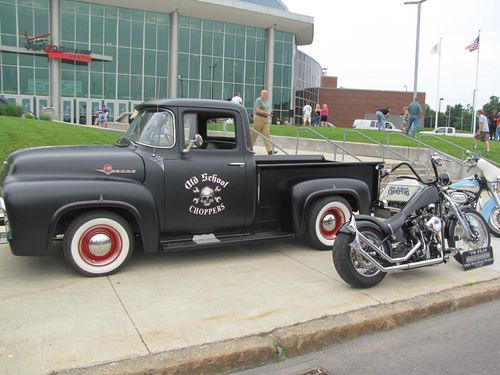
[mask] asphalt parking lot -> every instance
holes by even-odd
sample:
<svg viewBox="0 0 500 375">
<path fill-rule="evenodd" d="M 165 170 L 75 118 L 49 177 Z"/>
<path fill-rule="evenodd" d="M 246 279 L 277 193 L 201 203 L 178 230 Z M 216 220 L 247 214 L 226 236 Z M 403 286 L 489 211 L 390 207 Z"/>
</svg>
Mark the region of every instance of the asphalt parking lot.
<svg viewBox="0 0 500 375">
<path fill-rule="evenodd" d="M 41 374 L 127 358 L 135 357 L 271 331 L 276 328 L 377 305 L 500 277 L 500 263 L 480 269 L 466 272 L 454 261 L 444 265 L 388 275 L 382 283 L 372 289 L 360 291 L 351 288 L 341 281 L 332 264 L 330 252 L 314 251 L 300 241 L 282 241 L 249 246 L 223 248 L 192 252 L 133 256 L 128 266 L 116 275 L 98 278 L 85 278 L 72 271 L 61 256 L 38 258 L 13 257 L 6 245 L 0 245 L 0 374 Z M 493 238 L 495 258 L 500 259 L 500 239 Z"/>
</svg>

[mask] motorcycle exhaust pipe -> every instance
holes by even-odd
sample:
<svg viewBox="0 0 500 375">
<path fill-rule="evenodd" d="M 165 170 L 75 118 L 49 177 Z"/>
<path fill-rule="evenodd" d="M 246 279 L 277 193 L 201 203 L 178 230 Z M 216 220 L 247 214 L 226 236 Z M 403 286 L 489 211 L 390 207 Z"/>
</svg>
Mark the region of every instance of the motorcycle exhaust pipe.
<svg viewBox="0 0 500 375">
<path fill-rule="evenodd" d="M 393 258 L 388 255 L 384 252 L 378 247 L 376 246 L 361 233 L 357 232 L 355 242 L 360 240 L 367 245 L 383 258 L 391 263 L 400 263 L 406 261 L 411 258 L 416 251 L 422 246 L 422 242 L 419 240 L 417 243 L 410 251 L 405 257 L 397 258 Z"/>
</svg>

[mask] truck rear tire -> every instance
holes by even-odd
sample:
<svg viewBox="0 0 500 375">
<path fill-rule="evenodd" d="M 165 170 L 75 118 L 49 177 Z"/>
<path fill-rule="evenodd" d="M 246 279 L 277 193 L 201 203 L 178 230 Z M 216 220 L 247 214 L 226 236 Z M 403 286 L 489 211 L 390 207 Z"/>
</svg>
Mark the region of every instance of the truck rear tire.
<svg viewBox="0 0 500 375">
<path fill-rule="evenodd" d="M 310 207 L 307 217 L 307 223 L 306 236 L 310 245 L 319 250 L 331 250 L 338 231 L 350 218 L 352 214 L 352 209 L 348 202 L 344 199 L 340 197 L 329 196 L 315 200 Z"/>
<path fill-rule="evenodd" d="M 100 211 L 81 215 L 75 218 L 68 227 L 64 236 L 64 255 L 68 263 L 80 273 L 86 276 L 102 276 L 111 274 L 117 271 L 124 266 L 131 256 L 133 252 L 134 240 L 133 234 L 129 224 L 120 216 L 111 212 L 104 211 Z"/>
</svg>

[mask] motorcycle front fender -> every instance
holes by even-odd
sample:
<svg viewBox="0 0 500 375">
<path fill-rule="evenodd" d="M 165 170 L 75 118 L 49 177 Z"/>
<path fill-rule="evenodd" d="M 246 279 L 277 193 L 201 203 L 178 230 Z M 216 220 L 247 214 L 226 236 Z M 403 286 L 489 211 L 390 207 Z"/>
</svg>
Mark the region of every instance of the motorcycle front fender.
<svg viewBox="0 0 500 375">
<path fill-rule="evenodd" d="M 486 221 L 487 223 L 488 221 L 493 209 L 496 207 L 496 203 L 495 199 L 491 198 L 484 204 L 481 214 Z"/>
</svg>

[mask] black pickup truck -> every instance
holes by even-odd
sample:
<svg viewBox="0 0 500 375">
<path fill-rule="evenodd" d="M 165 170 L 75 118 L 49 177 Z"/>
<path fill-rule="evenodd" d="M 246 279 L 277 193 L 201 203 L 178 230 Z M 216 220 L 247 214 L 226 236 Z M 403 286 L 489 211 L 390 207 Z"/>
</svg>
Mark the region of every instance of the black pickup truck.
<svg viewBox="0 0 500 375">
<path fill-rule="evenodd" d="M 305 236 L 314 248 L 331 249 L 337 231 L 355 210 L 367 215 L 378 202 L 380 164 L 374 162 L 358 163 L 331 162 L 321 156 L 255 155 L 252 149 L 248 117 L 244 108 L 233 103 L 207 100 L 172 99 L 146 102 L 137 107 L 138 114 L 127 131 L 115 146 L 83 146 L 34 148 L 17 151 L 10 155 L 4 165 L 1 187 L 0 208 L 3 212 L 7 238 L 13 254 L 23 256 L 47 255 L 57 241 L 62 242 L 65 258 L 80 273 L 90 276 L 108 275 L 120 269 L 130 257 L 135 247 L 141 247 L 145 253 L 208 247 L 256 241 Z"/>
</svg>

